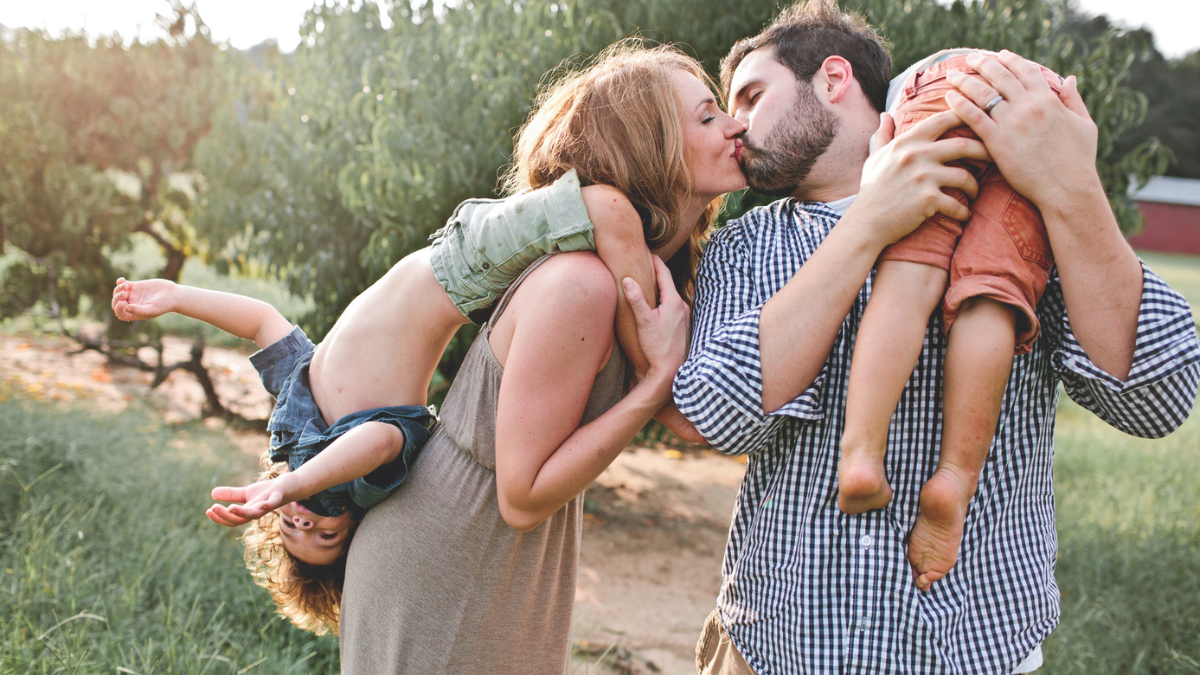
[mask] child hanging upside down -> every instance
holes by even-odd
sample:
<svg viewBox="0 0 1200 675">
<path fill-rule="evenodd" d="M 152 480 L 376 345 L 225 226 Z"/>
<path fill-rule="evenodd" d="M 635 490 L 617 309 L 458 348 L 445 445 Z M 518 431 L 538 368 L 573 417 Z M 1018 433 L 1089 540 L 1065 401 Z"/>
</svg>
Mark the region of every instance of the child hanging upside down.
<svg viewBox="0 0 1200 675">
<path fill-rule="evenodd" d="M 624 193 L 608 185 L 581 186 L 575 169 L 569 169 L 550 184 L 501 200 L 470 200 L 460 205 L 445 227 L 432 236 L 433 244 L 404 258 L 348 306 L 319 346 L 268 303 L 242 296 L 180 285 L 165 280 L 117 281 L 111 307 L 121 321 L 146 320 L 171 312 L 199 319 L 239 337 L 257 342 L 261 350 L 250 357 L 268 391 L 278 400 L 269 422 L 271 471 L 247 487 L 215 487 L 212 498 L 233 504 L 211 506 L 206 514 L 219 525 L 236 526 L 256 521 L 246 533 L 247 561 L 260 584 L 270 590 L 281 612 L 302 628 L 321 633 L 336 629 L 347 550 L 357 522 L 402 483 L 436 419 L 426 404 L 428 385 L 445 347 L 461 324 L 485 319 L 496 299 L 529 264 L 549 251 L 595 250 L 617 281 L 630 276 L 644 289 L 657 289 L 654 265 L 639 212 Z M 617 332 L 621 346 L 635 367 L 644 363 L 630 309 L 618 302 Z M 662 411 L 660 419 L 686 437 L 697 438 L 695 431 L 673 408 Z"/>
<path fill-rule="evenodd" d="M 1029 352 L 1040 331 L 1035 308 L 1046 286 L 1053 260 L 1045 227 L 1038 209 L 1011 188 L 992 163 L 976 160 L 950 163 L 972 172 L 980 187 L 973 201 L 959 190 L 944 190 L 972 209 L 970 219 L 962 224 L 939 213 L 884 251 L 877 262 L 871 297 L 858 330 L 850 372 L 838 475 L 840 508 L 850 514 L 885 507 L 893 495 L 883 468 L 890 421 L 920 354 L 930 313 L 941 305 L 946 342 L 942 446 L 936 471 L 920 494 L 920 514 L 908 541 L 908 557 L 915 570 L 917 587 L 925 591 L 956 563 L 967 510 L 992 442 L 1014 356 Z M 894 116 L 898 133 L 933 114 L 950 108 L 944 100 L 955 72 L 972 75 L 974 61 L 989 51 L 959 49 L 941 51 L 915 64 L 890 83 L 886 110 Z M 1042 74 L 1055 92 L 1062 90 L 1063 79 L 1043 67 Z M 966 126 L 950 130 L 944 137 L 975 136 Z M 998 96 L 985 112 L 1004 102 Z"/>
</svg>

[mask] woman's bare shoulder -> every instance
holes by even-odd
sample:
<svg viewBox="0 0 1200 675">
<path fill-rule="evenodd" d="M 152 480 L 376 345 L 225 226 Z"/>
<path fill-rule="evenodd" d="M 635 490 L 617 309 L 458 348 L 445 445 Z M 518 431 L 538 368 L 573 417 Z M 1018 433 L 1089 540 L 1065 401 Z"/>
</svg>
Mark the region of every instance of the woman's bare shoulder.
<svg viewBox="0 0 1200 675">
<path fill-rule="evenodd" d="M 580 350 L 580 340 L 586 341 L 588 350 L 598 349 L 606 353 L 615 341 L 614 324 L 618 299 L 614 280 L 604 264 L 593 252 L 568 252 L 551 257 L 531 273 L 516 290 L 507 309 L 497 322 L 490 338 L 493 350 L 502 364 L 508 362 L 506 357 L 515 332 L 520 332 L 527 347 L 545 350 L 570 344 L 573 350 Z"/>
<path fill-rule="evenodd" d="M 539 304 L 547 305 L 551 304 L 577 307 L 590 313 L 615 311 L 617 296 L 615 283 L 610 271 L 595 253 L 588 251 L 564 253 L 551 257 L 530 274 L 517 292 L 517 296 L 522 294 L 539 296 Z"/>
</svg>

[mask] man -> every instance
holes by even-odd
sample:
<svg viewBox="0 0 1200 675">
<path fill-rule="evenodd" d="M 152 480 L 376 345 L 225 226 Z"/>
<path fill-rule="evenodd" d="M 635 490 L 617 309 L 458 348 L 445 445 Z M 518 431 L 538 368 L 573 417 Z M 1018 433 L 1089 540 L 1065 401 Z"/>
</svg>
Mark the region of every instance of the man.
<svg viewBox="0 0 1200 675">
<path fill-rule="evenodd" d="M 677 406 L 712 444 L 725 453 L 749 455 L 724 561 L 722 594 L 697 647 L 699 669 L 706 673 L 1029 673 L 1041 664 L 1040 644 L 1059 621 L 1052 473 L 1052 435 L 1059 382 L 1072 398 L 1119 429 L 1141 436 L 1165 436 L 1187 418 L 1200 377 L 1200 349 L 1187 303 L 1138 261 L 1118 230 L 1094 167 L 1097 133 L 1070 77 L 1059 100 L 1029 63 L 1007 54 L 977 64 L 982 79 L 957 80 L 963 95 L 948 94 L 952 111 L 927 119 L 892 141 L 892 120 L 881 116 L 891 67 L 885 44 L 864 21 L 820 0 L 788 9 L 761 34 L 738 43 L 721 66 L 733 116 L 747 125 L 742 159 L 749 182 L 757 190 L 790 198 L 753 211 L 713 236 L 699 270 L 691 354 L 674 381 Z M 972 127 L 1009 183 L 1041 209 L 1057 264 L 1037 311 L 1044 330 L 1030 354 L 1016 356 L 991 452 L 969 510 L 957 565 L 925 594 L 915 588 L 904 545 L 918 514 L 918 493 L 936 466 L 940 435 L 944 344 L 939 316 L 930 321 L 920 360 L 891 422 L 885 469 L 895 493 L 887 507 L 849 516 L 837 508 L 836 475 L 848 370 L 856 330 L 869 295 L 872 266 L 880 251 L 936 211 L 965 220 L 968 210 L 939 191 L 949 185 L 974 196 L 977 186 L 966 171 L 941 165 L 952 158 L 986 156 L 975 139 L 936 140 L 961 119 Z M 878 130 L 875 153 L 868 158 L 869 138 Z"/>
</svg>

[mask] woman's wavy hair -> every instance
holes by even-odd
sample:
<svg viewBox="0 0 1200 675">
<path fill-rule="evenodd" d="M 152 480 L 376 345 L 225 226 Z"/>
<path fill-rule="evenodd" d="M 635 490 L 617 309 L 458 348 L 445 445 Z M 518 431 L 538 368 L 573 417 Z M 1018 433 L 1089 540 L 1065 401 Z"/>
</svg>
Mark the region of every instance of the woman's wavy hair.
<svg viewBox="0 0 1200 675">
<path fill-rule="evenodd" d="M 301 629 L 320 635 L 338 632 L 340 605 L 345 576 L 346 558 L 353 532 L 345 539 L 342 555 L 331 564 L 320 566 L 307 564 L 291 555 L 283 545 L 279 511 L 275 510 L 250 523 L 243 534 L 245 562 L 256 583 L 269 591 L 280 613 Z M 286 469 L 286 464 L 279 463 L 271 465 L 265 454 L 261 462 L 265 468 L 257 480 L 267 480 L 280 476 Z"/>
<path fill-rule="evenodd" d="M 565 63 L 549 75 L 527 121 L 516 134 L 513 161 L 503 177 L 503 189 L 508 194 L 549 185 L 571 169 L 576 170 L 583 185 L 608 184 L 625 194 L 642 217 L 646 243 L 652 250 L 669 242 L 681 227 L 691 227 L 689 242 L 667 262 L 681 296 L 690 304 L 701 246 L 723 204 L 723 197 L 712 200 L 696 223 L 680 223 L 680 207 L 696 183 L 684 158 L 685 143 L 681 115 L 672 77 L 680 70 L 696 76 L 719 98 L 718 88 L 697 61 L 671 45 L 653 45 L 641 38 L 628 38 L 615 43 L 580 68 Z"/>
</svg>

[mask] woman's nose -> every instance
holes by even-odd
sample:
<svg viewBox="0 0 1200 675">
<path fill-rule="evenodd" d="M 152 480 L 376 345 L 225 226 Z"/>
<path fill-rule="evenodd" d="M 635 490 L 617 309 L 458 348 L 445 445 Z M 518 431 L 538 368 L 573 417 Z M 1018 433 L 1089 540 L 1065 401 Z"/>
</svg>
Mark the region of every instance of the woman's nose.
<svg viewBox="0 0 1200 675">
<path fill-rule="evenodd" d="M 730 117 L 726 132 L 728 137 L 732 138 L 733 137 L 738 136 L 744 133 L 748 130 L 748 125 L 742 121 L 734 117 Z"/>
<path fill-rule="evenodd" d="M 305 530 L 312 528 L 313 522 L 310 520 L 299 515 L 294 515 L 292 519 L 295 526 L 300 529 Z"/>
</svg>

